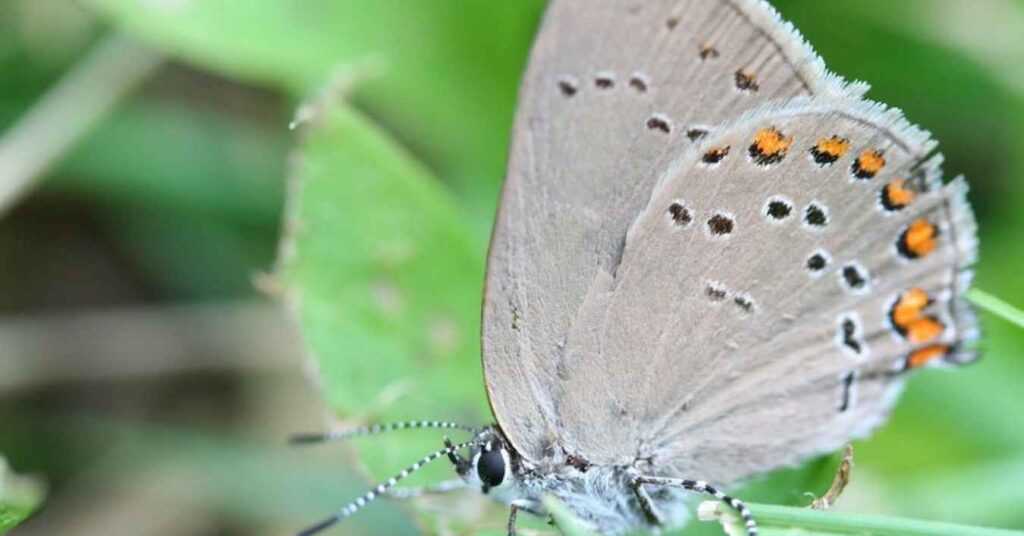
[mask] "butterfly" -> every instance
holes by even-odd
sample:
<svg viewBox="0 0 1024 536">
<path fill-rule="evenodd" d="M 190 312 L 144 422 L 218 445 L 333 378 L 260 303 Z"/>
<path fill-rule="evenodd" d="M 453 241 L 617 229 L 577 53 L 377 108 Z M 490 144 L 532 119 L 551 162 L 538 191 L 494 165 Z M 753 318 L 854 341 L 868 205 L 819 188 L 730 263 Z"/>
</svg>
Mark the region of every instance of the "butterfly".
<svg viewBox="0 0 1024 536">
<path fill-rule="evenodd" d="M 713 495 L 737 510 L 751 536 L 758 528 L 746 505 L 721 490 L 744 480 L 834 450 L 884 422 L 910 372 L 928 366 L 956 365 L 975 361 L 976 320 L 964 298 L 976 253 L 976 228 L 962 177 L 944 185 L 935 141 L 893 109 L 863 98 L 867 85 L 846 82 L 831 72 L 796 31 L 761 0 L 553 0 L 547 8 L 520 91 L 509 164 L 489 254 L 483 312 L 482 346 L 486 388 L 496 423 L 482 428 L 438 421 L 419 421 L 298 437 L 298 442 L 316 442 L 407 428 L 462 428 L 472 436 L 463 443 L 446 445 L 299 534 L 314 534 L 344 519 L 383 494 L 410 495 L 393 487 L 424 464 L 447 457 L 460 477 L 455 486 L 473 486 L 510 506 L 508 530 L 513 535 L 519 511 L 549 516 L 541 498 L 551 494 L 594 531 L 607 534 L 686 523 L 685 495 L 693 491 Z"/>
</svg>

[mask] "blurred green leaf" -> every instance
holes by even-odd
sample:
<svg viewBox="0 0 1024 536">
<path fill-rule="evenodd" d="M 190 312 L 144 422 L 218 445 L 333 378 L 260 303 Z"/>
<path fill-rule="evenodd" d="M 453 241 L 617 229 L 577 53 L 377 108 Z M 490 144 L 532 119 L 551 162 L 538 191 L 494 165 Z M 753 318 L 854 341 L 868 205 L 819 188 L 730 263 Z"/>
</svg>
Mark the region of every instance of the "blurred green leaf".
<svg viewBox="0 0 1024 536">
<path fill-rule="evenodd" d="M 277 133 L 258 124 L 248 124 L 211 111 L 198 110 L 182 103 L 137 101 L 122 107 L 100 123 L 92 133 L 70 153 L 61 167 L 62 173 L 53 177 L 46 186 L 49 190 L 70 196 L 124 206 L 144 206 L 187 211 L 249 225 L 277 225 L 279 221 L 288 138 L 283 126 Z"/>
<path fill-rule="evenodd" d="M 44 490 L 42 484 L 33 478 L 15 475 L 10 469 L 5 458 L 0 455 L 0 534 L 6 533 L 31 515 L 40 505 L 44 496 Z"/>
<path fill-rule="evenodd" d="M 479 354 L 479 313 L 484 252 L 473 242 L 451 199 L 429 173 L 358 113 L 346 106 L 335 106 L 306 126 L 294 160 L 293 180 L 280 267 L 288 302 L 295 308 L 306 344 L 319 369 L 328 401 L 344 415 L 376 405 L 384 407 L 378 420 L 445 419 L 483 425 L 488 420 Z M 410 431 L 401 439 L 381 441 L 363 452 L 363 460 L 382 477 L 442 446 L 440 433 Z M 442 466 L 436 478 L 451 478 L 451 468 Z"/>
<path fill-rule="evenodd" d="M 139 2 L 135 0 L 94 0 L 92 4 L 122 27 L 184 61 L 243 80 L 275 86 L 301 97 L 308 94 L 342 68 L 366 73 L 357 87 L 356 102 L 371 111 L 456 189 L 468 209 L 483 222 L 490 222 L 503 168 L 518 79 L 542 3 L 538 0 L 509 2 L 438 0 L 428 2 L 333 0 L 307 0 L 300 5 L 274 0 L 225 0 L 214 2 Z M 478 240 L 485 240 L 488 224 L 473 228 Z"/>
</svg>

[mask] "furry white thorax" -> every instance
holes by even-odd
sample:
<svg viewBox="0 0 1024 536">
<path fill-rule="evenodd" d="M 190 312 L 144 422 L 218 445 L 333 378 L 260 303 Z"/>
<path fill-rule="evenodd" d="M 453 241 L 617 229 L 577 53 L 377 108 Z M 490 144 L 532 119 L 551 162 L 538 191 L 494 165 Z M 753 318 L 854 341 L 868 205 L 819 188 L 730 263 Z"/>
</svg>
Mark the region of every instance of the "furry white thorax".
<svg viewBox="0 0 1024 536">
<path fill-rule="evenodd" d="M 652 527 L 638 503 L 631 483 L 639 471 L 635 468 L 591 465 L 582 470 L 567 462 L 564 456 L 551 458 L 542 464 L 532 464 L 521 458 L 495 428 L 481 437 L 486 441 L 497 440 L 503 450 L 503 456 L 507 463 L 505 479 L 500 485 L 485 490 L 490 498 L 510 506 L 514 501 L 534 504 L 543 511 L 541 501 L 546 495 L 556 498 L 580 520 L 588 524 L 590 529 L 601 534 L 615 535 Z M 670 528 L 683 526 L 690 516 L 685 500 L 693 495 L 677 489 L 648 487 L 647 490 L 664 522 L 664 527 Z M 472 468 L 461 476 L 468 486 L 478 489 L 485 489 L 476 469 L 480 453 L 486 447 L 482 444 L 473 448 L 471 455 Z"/>
</svg>

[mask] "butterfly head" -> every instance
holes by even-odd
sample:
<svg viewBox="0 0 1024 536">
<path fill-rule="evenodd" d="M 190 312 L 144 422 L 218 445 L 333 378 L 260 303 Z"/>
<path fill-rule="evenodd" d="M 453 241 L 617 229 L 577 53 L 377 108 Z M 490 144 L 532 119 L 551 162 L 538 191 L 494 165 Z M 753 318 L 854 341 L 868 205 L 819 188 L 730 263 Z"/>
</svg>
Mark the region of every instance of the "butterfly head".
<svg viewBox="0 0 1024 536">
<path fill-rule="evenodd" d="M 474 487 L 479 486 L 483 493 L 488 493 L 494 490 L 502 490 L 509 487 L 514 477 L 514 465 L 516 461 L 516 455 L 508 443 L 501 435 L 499 431 L 493 428 L 489 428 L 480 433 L 476 442 L 470 446 L 468 458 L 464 458 L 455 452 L 449 454 L 449 458 L 455 466 L 460 477 L 469 485 Z"/>
</svg>

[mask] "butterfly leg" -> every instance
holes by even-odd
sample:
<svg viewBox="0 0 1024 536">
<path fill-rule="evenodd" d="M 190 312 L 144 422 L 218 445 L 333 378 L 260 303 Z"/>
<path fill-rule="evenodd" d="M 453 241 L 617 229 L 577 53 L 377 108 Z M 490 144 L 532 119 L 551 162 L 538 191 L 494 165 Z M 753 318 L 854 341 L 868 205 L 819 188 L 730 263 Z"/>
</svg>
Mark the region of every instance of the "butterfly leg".
<svg viewBox="0 0 1024 536">
<path fill-rule="evenodd" d="M 750 511 L 743 502 L 726 494 L 705 482 L 674 478 L 640 475 L 635 478 L 633 482 L 634 490 L 642 490 L 644 485 L 653 485 L 682 488 L 691 491 L 705 493 L 711 495 L 730 506 L 737 511 L 744 522 L 748 536 L 756 536 L 758 532 L 756 523 Z M 650 498 L 644 491 L 643 495 L 638 491 L 637 496 L 641 506 L 649 517 L 657 514 Z"/>
<path fill-rule="evenodd" d="M 398 500 L 408 500 L 427 495 L 436 495 L 446 493 L 466 487 L 466 482 L 458 478 L 431 485 L 416 487 L 392 488 L 386 492 L 387 497 Z"/>
<path fill-rule="evenodd" d="M 520 510 L 526 511 L 539 516 L 545 516 L 546 514 L 542 506 L 539 502 L 530 500 L 513 500 L 510 505 L 510 512 L 507 525 L 507 532 L 508 536 L 516 536 L 516 521 Z"/>
<path fill-rule="evenodd" d="M 664 524 L 662 516 L 658 513 L 653 501 L 643 486 L 644 485 L 639 474 L 637 474 L 632 481 L 632 489 L 637 498 L 639 504 L 650 524 L 656 526 L 660 526 Z"/>
</svg>

